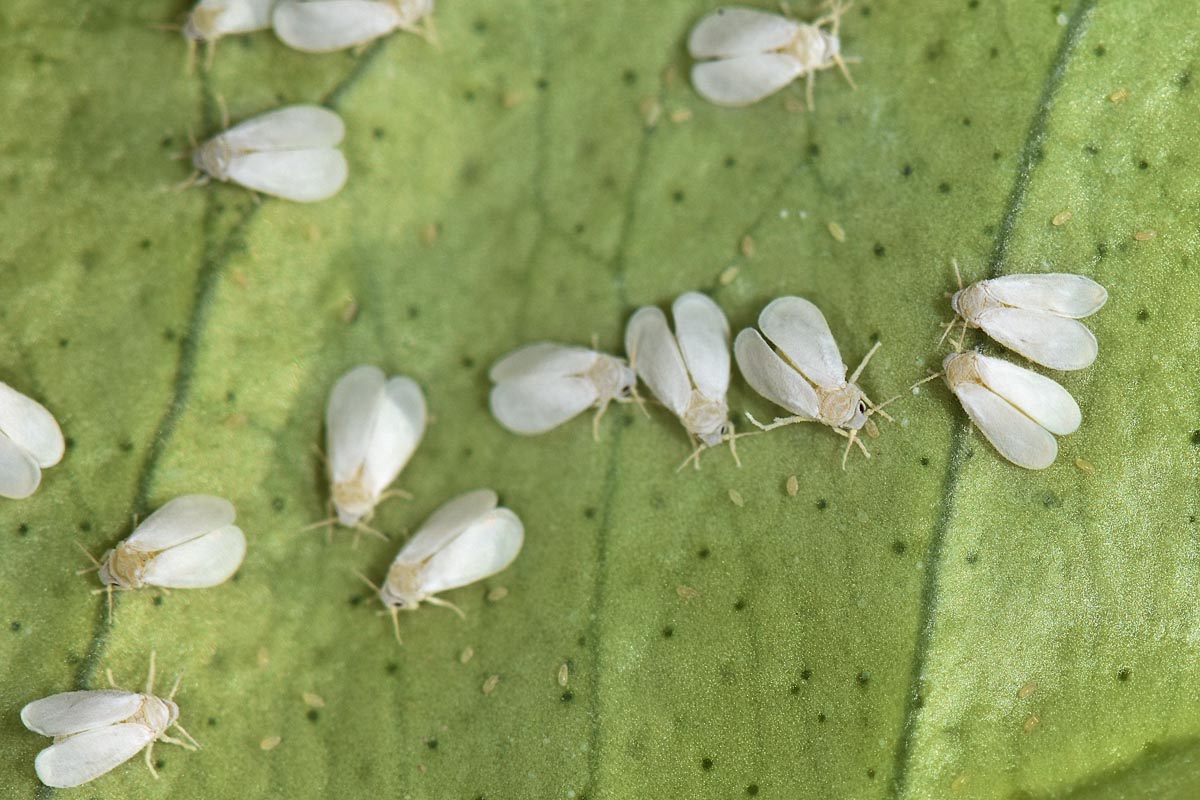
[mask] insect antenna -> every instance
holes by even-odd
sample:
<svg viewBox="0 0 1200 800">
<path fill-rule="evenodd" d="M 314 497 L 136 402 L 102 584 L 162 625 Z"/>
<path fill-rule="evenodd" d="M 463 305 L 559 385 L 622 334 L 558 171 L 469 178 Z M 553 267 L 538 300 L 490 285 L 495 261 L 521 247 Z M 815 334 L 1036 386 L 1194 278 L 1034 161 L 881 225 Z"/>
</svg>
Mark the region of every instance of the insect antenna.
<svg viewBox="0 0 1200 800">
<path fill-rule="evenodd" d="M 851 383 L 855 383 L 875 353 L 881 346 L 881 341 L 876 341 L 872 348 L 868 352 L 854 371 L 847 381 Z"/>
<path fill-rule="evenodd" d="M 76 571 L 75 575 L 81 575 L 96 571 L 101 567 L 101 563 L 79 542 L 76 539 L 75 543 L 93 565 L 92 567 L 82 569 Z"/>
<path fill-rule="evenodd" d="M 815 421 L 809 418 L 800 416 L 794 416 L 782 418 L 776 418 L 772 423 L 764 425 L 757 420 L 748 412 L 744 412 L 749 421 L 760 430 L 758 432 L 766 432 L 781 427 L 793 424 Z"/>
</svg>

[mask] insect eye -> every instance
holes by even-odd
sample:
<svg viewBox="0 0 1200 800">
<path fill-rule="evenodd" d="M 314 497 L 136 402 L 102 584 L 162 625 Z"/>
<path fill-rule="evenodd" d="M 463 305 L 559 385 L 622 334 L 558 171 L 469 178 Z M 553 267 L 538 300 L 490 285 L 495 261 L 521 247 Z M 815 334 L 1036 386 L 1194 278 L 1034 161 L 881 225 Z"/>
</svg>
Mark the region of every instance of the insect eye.
<svg viewBox="0 0 1200 800">
<path fill-rule="evenodd" d="M 865 413 L 867 409 L 865 403 L 866 402 L 860 401 L 859 406 L 859 411 Z"/>
</svg>

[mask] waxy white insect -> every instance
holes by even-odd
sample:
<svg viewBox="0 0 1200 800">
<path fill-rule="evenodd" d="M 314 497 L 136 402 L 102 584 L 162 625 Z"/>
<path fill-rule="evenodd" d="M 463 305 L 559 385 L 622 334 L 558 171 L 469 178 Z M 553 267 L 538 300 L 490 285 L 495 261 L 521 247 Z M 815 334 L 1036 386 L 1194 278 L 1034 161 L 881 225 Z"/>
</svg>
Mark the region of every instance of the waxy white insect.
<svg viewBox="0 0 1200 800">
<path fill-rule="evenodd" d="M 173 699 L 179 686 L 179 679 L 166 699 L 153 694 L 154 672 L 154 656 L 152 652 L 145 693 L 138 693 L 116 689 L 74 691 L 57 694 L 28 703 L 21 711 L 21 720 L 29 730 L 54 738 L 53 744 L 39 752 L 35 759 L 35 770 L 40 780 L 47 786 L 65 788 L 81 785 L 105 774 L 144 750 L 147 767 L 157 779 L 152 757 L 154 742 L 161 741 L 196 750 L 199 746 L 179 723 L 179 709 Z M 172 726 L 177 728 L 189 742 L 168 736 L 165 732 Z"/>
<path fill-rule="evenodd" d="M 689 53 L 695 59 L 714 59 L 697 62 L 692 69 L 692 84 L 701 96 L 717 105 L 735 107 L 752 104 L 783 88 L 799 77 L 807 76 L 806 96 L 809 109 L 813 108 L 813 85 L 816 72 L 836 65 L 853 87 L 853 83 L 840 50 L 839 25 L 841 16 L 849 6 L 834 2 L 831 13 L 808 25 L 774 13 L 736 6 L 718 8 L 701 19 L 692 30 L 688 42 Z"/>
<path fill-rule="evenodd" d="M 524 530 L 520 517 L 507 508 L 499 507 L 496 493 L 488 488 L 465 493 L 447 502 L 434 512 L 401 549 L 392 564 L 382 587 L 377 587 L 364 577 L 365 581 L 377 590 L 379 598 L 391 614 L 397 638 L 399 642 L 398 611 L 415 611 L 422 601 L 452 609 L 462 617 L 463 611 L 435 594 L 470 584 L 502 571 L 515 559 L 523 544 Z"/>
<path fill-rule="evenodd" d="M 650 306 L 639 308 L 628 321 L 625 336 L 625 346 L 635 372 L 646 384 L 656 398 L 678 417 L 690 436 L 700 442 L 684 464 L 694 460 L 698 469 L 700 451 L 724 441 L 734 442 L 733 426 L 729 420 L 726 396 L 730 378 L 729 329 L 727 319 L 718 305 L 703 293 L 689 292 L 679 296 L 671 306 L 676 332 L 671 332 L 664 314 L 658 307 Z"/>
<path fill-rule="evenodd" d="M 40 484 L 42 470 L 60 462 L 64 454 L 65 442 L 58 424 L 51 413 L 39 403 L 0 381 L 0 497 L 20 499 L 30 496 Z"/>
<path fill-rule="evenodd" d="M 278 109 L 247 120 L 201 144 L 191 155 L 197 173 L 188 183 L 205 183 L 209 178 L 225 182 L 231 181 L 252 190 L 298 202 L 313 202 L 329 198 L 344 186 L 348 173 L 347 161 L 337 146 L 344 136 L 344 125 L 339 116 L 328 109 L 310 105 L 296 105 Z"/>
<path fill-rule="evenodd" d="M 1051 379 L 1003 360 L 974 352 L 950 353 L 943 362 L 943 378 L 958 398 L 971 420 L 1002 455 L 1016 465 L 1030 469 L 1043 469 L 1050 466 L 1056 458 L 1058 447 L 1054 434 L 1065 435 L 1074 432 L 1082 421 L 1078 404 L 1063 387 Z"/>
<path fill-rule="evenodd" d="M 275 8 L 272 21 L 276 35 L 292 49 L 313 53 L 333 52 L 364 44 L 398 30 L 411 32 L 432 39 L 432 24 L 433 0 L 282 0 Z"/>
<path fill-rule="evenodd" d="M 1088 278 L 1077 274 L 1051 273 L 1047 274 L 1018 274 L 980 281 L 963 288 L 961 282 L 951 301 L 956 315 L 947 328 L 943 341 L 956 324 L 962 323 L 964 336 L 967 328 L 981 328 L 992 338 L 1031 361 L 1053 369 L 1072 370 L 1088 367 L 1096 358 L 1098 345 L 1094 334 L 1077 319 L 1089 316 L 1099 310 L 1107 300 L 1106 288 Z"/>
<path fill-rule="evenodd" d="M 759 394 L 791 412 L 794 416 L 778 419 L 768 425 L 759 424 L 750 414 L 746 416 L 763 431 L 794 423 L 815 421 L 828 426 L 849 440 L 843 458 L 843 468 L 852 445 L 857 444 L 865 455 L 870 456 L 857 434 L 864 426 L 870 435 L 874 426 L 870 418 L 875 412 L 890 419 L 881 409 L 887 403 L 875 405 L 856 383 L 863 370 L 881 344 L 877 341 L 849 378 L 834 337 L 821 311 L 807 299 L 786 295 L 769 303 L 761 312 L 758 321 L 762 334 L 750 327 L 738 333 L 734 346 L 736 360 L 745 379 Z"/>
<path fill-rule="evenodd" d="M 598 409 L 593 419 L 593 434 L 598 439 L 598 423 L 611 401 L 628 402 L 635 399 L 636 375 L 624 360 L 592 349 L 540 341 L 518 349 L 495 363 L 488 374 L 495 384 L 489 398 L 492 413 L 503 426 L 514 433 L 526 435 L 540 434 L 553 428 L 591 407 Z"/>
<path fill-rule="evenodd" d="M 189 71 L 194 58 L 195 45 L 200 41 L 207 44 L 207 60 L 211 63 L 217 40 L 227 35 L 255 32 L 271 27 L 271 13 L 275 0 L 199 0 L 190 13 L 181 31 L 188 42 L 188 55 Z"/>
<path fill-rule="evenodd" d="M 108 593 L 111 619 L 111 593 L 113 589 L 130 590 L 151 586 L 166 588 L 201 588 L 219 585 L 232 577 L 243 561 L 246 549 L 245 535 L 235 524 L 235 509 L 228 500 L 210 495 L 184 495 L 166 503 L 137 526 L 130 536 L 105 553 L 94 565 L 100 580 Z"/>
<path fill-rule="evenodd" d="M 385 492 L 412 456 L 422 438 L 426 424 L 426 404 L 421 388 L 410 378 L 399 376 L 388 379 L 379 368 L 361 364 L 345 373 L 331 389 L 326 410 L 327 470 L 331 488 L 331 500 L 336 511 L 336 521 L 342 525 L 374 532 L 364 524 L 371 519 L 376 505 L 387 496 L 407 494 L 397 490 Z"/>
</svg>

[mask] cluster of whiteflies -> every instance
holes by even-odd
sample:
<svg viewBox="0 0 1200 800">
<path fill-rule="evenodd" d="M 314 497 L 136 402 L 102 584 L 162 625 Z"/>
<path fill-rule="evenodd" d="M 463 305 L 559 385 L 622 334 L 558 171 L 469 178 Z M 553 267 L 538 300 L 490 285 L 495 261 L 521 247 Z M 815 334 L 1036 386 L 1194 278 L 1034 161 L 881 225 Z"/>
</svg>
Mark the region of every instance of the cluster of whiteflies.
<svg viewBox="0 0 1200 800">
<path fill-rule="evenodd" d="M 232 182 L 258 192 L 298 202 L 313 202 L 329 198 L 342 189 L 348 177 L 348 165 L 338 146 L 344 135 L 344 123 L 333 111 L 312 105 L 296 105 L 262 114 L 227 130 L 197 147 L 191 157 L 196 172 L 185 186 L 212 180 Z M 273 27 L 278 37 L 290 47 L 306 52 L 323 53 L 359 46 L 400 29 L 431 37 L 433 0 L 202 0 L 192 10 L 182 31 L 189 42 L 189 62 L 196 42 L 207 42 L 210 58 L 217 40 L 226 35 L 247 33 Z"/>
<path fill-rule="evenodd" d="M 374 366 L 359 366 L 346 373 L 331 389 L 326 412 L 327 468 L 334 516 L 318 525 L 336 524 L 377 533 L 367 525 L 378 503 L 400 491 L 388 489 L 415 452 L 426 427 L 426 405 L 420 387 L 406 376 L 389 379 Z M 165 700 L 152 694 L 153 662 L 145 694 L 116 689 L 66 692 L 29 703 L 21 713 L 27 728 L 55 738 L 35 759 L 35 769 L 43 784 L 58 787 L 77 786 L 104 774 L 143 750 L 153 773 L 150 751 L 155 741 L 194 746 L 165 734 L 170 726 L 180 727 L 174 689 Z M 416 610 L 422 601 L 462 611 L 437 594 L 481 580 L 506 568 L 515 559 L 523 543 L 524 527 L 515 513 L 498 505 L 496 492 L 484 488 L 459 495 L 437 509 L 399 551 L 381 585 L 370 584 L 391 616 L 399 640 L 398 611 Z M 113 589 L 212 587 L 226 581 L 239 569 L 246 551 L 246 538 L 235 524 L 235 509 L 226 499 L 205 495 L 186 495 L 169 501 L 137 526 L 130 536 L 105 553 L 93 566 L 109 596 L 110 621 Z M 41 469 L 61 460 L 63 436 L 52 415 L 41 405 L 0 383 L 0 494 L 25 498 L 37 488 Z"/>
<path fill-rule="evenodd" d="M 512 432 L 529 435 L 545 432 L 591 407 L 597 408 L 593 430 L 610 402 L 637 401 L 637 378 L 679 419 L 697 446 L 688 460 L 696 463 L 703 448 L 736 440 L 726 399 L 730 378 L 730 329 L 723 311 L 706 295 L 688 291 L 673 302 L 674 333 L 660 308 L 644 306 L 632 315 L 625 330 L 627 361 L 586 348 L 541 342 L 518 349 L 492 366 L 490 407 L 497 420 Z M 843 465 L 853 444 L 869 455 L 858 434 L 879 435 L 871 418 L 893 400 L 876 405 L 856 383 L 880 343 L 876 343 L 849 377 L 832 332 L 820 310 L 805 298 L 791 296 L 776 298 L 761 311 L 757 328 L 742 329 L 733 344 L 733 353 L 744 379 L 756 392 L 791 414 L 764 425 L 747 416 L 762 431 L 800 422 L 819 422 L 848 439 Z M 1076 319 L 1096 312 L 1108 298 L 1104 288 L 1086 277 L 1068 274 L 1015 275 L 978 282 L 957 292 L 951 301 L 956 315 L 946 334 L 961 320 L 964 335 L 968 327 L 982 328 L 996 340 L 1042 366 L 1076 370 L 1090 365 L 1098 353 L 1095 336 Z M 1015 464 L 1032 469 L 1048 468 L 1058 453 L 1054 435 L 1074 432 L 1082 420 L 1077 404 L 1067 391 L 1048 377 L 977 352 L 961 352 L 961 339 L 955 351 L 944 359 L 942 375 L 970 417 L 1000 453 Z"/>
</svg>

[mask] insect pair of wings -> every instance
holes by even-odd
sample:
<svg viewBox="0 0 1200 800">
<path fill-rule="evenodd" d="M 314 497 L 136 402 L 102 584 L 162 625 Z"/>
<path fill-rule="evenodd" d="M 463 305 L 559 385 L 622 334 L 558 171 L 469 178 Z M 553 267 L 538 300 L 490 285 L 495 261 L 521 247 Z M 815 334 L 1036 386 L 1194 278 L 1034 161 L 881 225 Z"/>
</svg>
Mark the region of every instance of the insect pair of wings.
<svg viewBox="0 0 1200 800">
<path fill-rule="evenodd" d="M 65 442 L 58 424 L 51 413 L 39 403 L 0 381 L 0 497 L 22 499 L 33 494 L 40 484 L 42 470 L 60 462 L 65 452 Z"/>
<path fill-rule="evenodd" d="M 1078 320 L 1096 313 L 1107 302 L 1107 291 L 1098 283 L 1082 275 L 1062 273 L 1022 274 L 979 281 L 965 288 L 961 286 L 951 301 L 957 317 L 945 331 L 948 336 L 956 323 L 962 322 L 964 336 L 968 327 L 980 328 L 1006 347 L 1043 366 L 1061 370 L 1076 370 L 1089 366 L 1096 358 L 1098 345 L 1094 334 Z"/>
<path fill-rule="evenodd" d="M 233 182 L 252 190 L 298 202 L 315 202 L 333 196 L 344 186 L 349 173 L 345 155 L 336 147 L 344 137 L 344 124 L 337 114 L 319 106 L 297 105 L 281 108 L 249 119 L 201 144 L 193 153 L 193 164 L 201 181 L 211 179 Z"/>
<path fill-rule="evenodd" d="M 1080 369 L 1093 363 L 1098 351 L 1096 336 L 1076 319 L 1092 315 L 1106 303 L 1107 293 L 1103 287 L 1084 276 L 1069 274 L 1044 274 L 1036 275 L 1014 275 L 978 282 L 958 291 L 951 302 L 957 314 L 943 338 L 961 321 L 964 330 L 976 326 L 1004 345 L 1038 364 L 1058 369 Z M 955 352 L 945 358 L 942 375 L 976 426 L 1001 454 L 1016 465 L 1031 469 L 1044 469 L 1055 461 L 1058 449 L 1055 436 L 1075 432 L 1082 421 L 1076 400 L 1056 381 L 998 358 L 971 352 Z"/>
<path fill-rule="evenodd" d="M 456 606 L 435 596 L 439 593 L 471 584 L 497 573 L 508 567 L 517 556 L 523 544 L 524 528 L 520 518 L 508 508 L 499 507 L 497 494 L 488 488 L 462 494 L 439 507 L 399 551 L 382 586 L 374 586 L 385 608 L 391 613 L 398 642 L 400 638 L 397 616 L 399 610 L 415 611 L 422 601 L 449 607 L 463 615 Z"/>
<path fill-rule="evenodd" d="M 850 84 L 854 85 L 840 51 L 839 26 L 841 16 L 849 6 L 835 2 L 830 14 L 808 25 L 780 15 L 750 8 L 734 7 L 719 8 L 702 18 L 693 28 L 688 41 L 689 54 L 696 59 L 707 59 L 694 64 L 692 71 L 692 84 L 701 96 L 717 105 L 735 107 L 752 104 L 780 90 L 801 76 L 808 76 L 806 92 L 809 109 L 813 107 L 813 81 L 816 71 L 838 66 Z"/>
<path fill-rule="evenodd" d="M 624 360 L 586 348 L 547 342 L 538 342 L 518 349 L 495 363 L 489 372 L 489 378 L 495 384 L 489 396 L 489 406 L 496 419 L 510 431 L 523 435 L 534 435 L 546 432 L 592 407 L 599 409 L 593 419 L 593 435 L 598 438 L 598 422 L 610 402 L 628 402 L 636 399 L 636 377 Z"/>
<path fill-rule="evenodd" d="M 408 377 L 396 376 L 388 379 L 379 368 L 369 365 L 360 365 L 345 373 L 331 389 L 326 408 L 326 465 L 337 522 L 345 526 L 370 530 L 365 524 L 391 484 L 411 458 L 423 436 L 427 421 L 427 411 L 424 396 L 418 384 Z"/>
<path fill-rule="evenodd" d="M 328 53 L 362 45 L 398 30 L 406 30 L 431 40 L 435 38 L 432 25 L 433 0 L 309 0 L 305 2 L 282 0 L 275 9 L 271 19 L 276 35 L 286 44 L 294 49 L 311 53 Z"/>
</svg>

